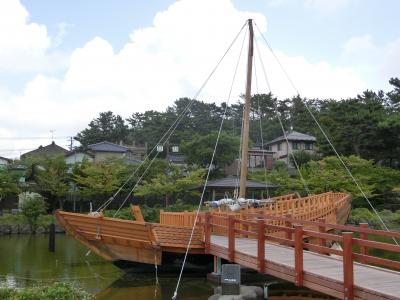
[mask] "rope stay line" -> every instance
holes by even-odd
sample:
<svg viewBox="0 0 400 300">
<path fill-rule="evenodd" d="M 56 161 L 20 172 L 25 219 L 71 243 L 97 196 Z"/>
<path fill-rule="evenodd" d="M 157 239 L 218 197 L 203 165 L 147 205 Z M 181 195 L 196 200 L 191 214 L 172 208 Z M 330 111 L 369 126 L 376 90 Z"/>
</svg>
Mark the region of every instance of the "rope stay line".
<svg viewBox="0 0 400 300">
<path fill-rule="evenodd" d="M 105 209 L 115 198 L 118 194 L 129 181 L 138 171 L 149 158 L 153 152 L 157 149 L 157 147 L 168 134 L 168 138 L 162 143 L 163 147 L 184 117 L 188 110 L 196 100 L 203 90 L 222 62 L 240 35 L 247 23 L 247 20 L 241 28 L 232 41 L 229 45 L 227 49 L 218 61 L 212 70 L 193 97 L 192 99 L 178 116 L 173 123 L 155 145 L 142 162 L 128 178 L 112 197 L 109 198 L 97 211 L 101 209 Z M 143 173 L 134 186 L 130 193 L 131 194 L 138 184 L 143 177 Z M 150 165 L 154 162 L 154 158 L 150 161 Z M 159 153 L 157 151 L 156 157 Z M 126 201 L 124 199 L 124 204 Z"/>
<path fill-rule="evenodd" d="M 203 202 L 208 180 L 211 172 L 218 145 L 224 122 L 226 118 L 227 111 L 231 96 L 234 84 L 236 77 L 245 39 L 243 41 L 240 51 L 238 59 L 234 72 L 224 111 L 221 122 L 219 128 L 217 138 L 214 147 L 212 155 L 207 172 L 204 185 L 202 191 L 200 198 L 199 204 L 197 208 L 195 218 L 193 223 L 189 240 L 186 249 L 184 257 L 179 275 L 174 293 L 171 299 L 176 300 L 183 272 L 186 262 L 188 254 L 196 226 L 198 218 Z M 244 26 L 246 26 L 248 21 L 246 21 L 239 33 L 243 30 Z"/>
<path fill-rule="evenodd" d="M 305 180 L 293 152 L 292 146 L 290 144 L 288 139 L 287 134 L 284 128 L 283 123 L 278 110 L 277 105 L 274 101 L 274 110 L 278 119 L 282 132 L 286 142 L 288 148 L 288 152 L 291 156 L 295 165 L 297 171 L 300 177 L 302 183 L 309 197 L 311 193 Z M 263 72 L 268 88 L 269 91 L 272 95 L 272 91 L 271 88 L 265 68 L 261 55 L 258 45 L 257 40 L 256 38 L 255 42 L 258 55 Z"/>
<path fill-rule="evenodd" d="M 306 108 L 306 109 L 314 121 L 317 125 L 319 129 L 341 163 L 364 198 L 375 214 L 376 215 L 386 231 L 390 232 L 390 230 L 385 223 L 361 187 L 358 181 L 354 176 L 340 155 L 324 130 L 321 125 L 316 118 L 314 114 L 306 102 L 307 101 L 302 101 Z M 294 84 L 287 72 L 264 36 L 257 25 L 255 24 L 257 29 L 271 52 L 278 63 L 281 69 L 297 94 L 300 95 L 299 91 Z M 392 237 L 393 240 L 398 247 L 400 245 L 396 238 Z"/>
<path fill-rule="evenodd" d="M 240 139 L 238 155 L 238 161 L 236 173 L 235 187 L 234 192 L 234 199 L 238 198 L 239 192 L 239 180 L 240 176 L 239 175 L 240 173 L 241 157 L 242 141 L 243 143 L 242 136 L 243 135 L 240 135 Z M 242 114 L 241 121 L 241 131 L 243 131 L 243 127 L 244 117 L 243 119 L 244 109 Z"/>
</svg>

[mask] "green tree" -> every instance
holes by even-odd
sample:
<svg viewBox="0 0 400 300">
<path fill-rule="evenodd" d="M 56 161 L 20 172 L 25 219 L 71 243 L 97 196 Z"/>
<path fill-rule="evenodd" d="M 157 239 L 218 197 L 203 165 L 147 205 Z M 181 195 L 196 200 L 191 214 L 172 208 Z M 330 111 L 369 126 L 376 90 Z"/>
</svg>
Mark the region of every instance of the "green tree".
<svg viewBox="0 0 400 300">
<path fill-rule="evenodd" d="M 6 170 L 2 171 L 1 169 L 0 172 L 0 201 L 7 196 L 12 194 L 16 194 L 20 192 L 19 186 L 18 185 L 18 181 L 19 175 L 16 173 L 12 173 Z"/>
<path fill-rule="evenodd" d="M 38 220 L 39 216 L 46 213 L 46 204 L 43 197 L 40 194 L 36 193 L 26 192 L 19 194 L 19 201 L 18 206 L 29 225 L 32 233 L 36 233 L 37 226 L 38 224 Z"/>
<path fill-rule="evenodd" d="M 88 124 L 88 128 L 83 130 L 76 135 L 75 140 L 79 141 L 84 148 L 90 144 L 97 143 L 103 141 L 107 141 L 115 143 L 119 143 L 120 141 L 127 142 L 128 134 L 128 127 L 125 123 L 124 119 L 120 115 L 115 115 L 110 111 L 100 113 L 99 117 L 93 120 Z"/>
<path fill-rule="evenodd" d="M 137 196 L 141 196 L 146 197 L 151 196 L 155 196 L 165 200 L 165 206 L 167 207 L 171 199 L 175 200 L 182 199 L 185 194 L 198 195 L 198 191 L 194 189 L 190 189 L 200 184 L 204 181 L 205 169 L 199 168 L 193 170 L 185 171 L 181 167 L 170 165 L 166 172 L 157 174 L 157 176 L 151 179 L 146 181 L 136 189 L 135 194 Z"/>
<path fill-rule="evenodd" d="M 43 193 L 45 193 L 51 200 L 58 201 L 60 209 L 63 209 L 64 199 L 69 187 L 69 183 L 70 179 L 68 172 L 68 167 L 65 161 L 63 156 L 57 156 L 42 161 L 38 163 L 37 168 L 38 169 L 36 177 L 39 189 Z M 54 203 L 53 206 L 54 209 Z"/>
<path fill-rule="evenodd" d="M 121 160 L 110 159 L 91 163 L 86 163 L 73 169 L 73 179 L 79 189 L 81 194 L 85 196 L 99 196 L 103 197 L 111 195 L 114 191 L 118 189 L 126 177 L 127 167 Z"/>
<path fill-rule="evenodd" d="M 204 136 L 194 135 L 190 141 L 182 143 L 182 151 L 185 155 L 188 163 L 206 167 L 210 164 L 215 145 L 217 138 L 217 131 Z M 239 138 L 222 132 L 220 136 L 219 141 L 213 163 L 215 170 L 217 170 L 231 163 L 238 157 L 239 145 Z"/>
<path fill-rule="evenodd" d="M 290 155 L 289 157 L 291 165 L 295 166 L 294 160 L 297 164 L 300 167 L 306 164 L 312 160 L 316 160 L 318 159 L 317 155 L 314 154 L 304 150 L 299 150 L 297 151 L 293 151 L 293 155 Z"/>
<path fill-rule="evenodd" d="M 330 191 L 337 192 L 349 192 L 356 200 L 366 206 L 361 193 L 337 157 L 330 156 L 318 161 L 311 161 L 302 166 L 300 169 L 304 179 L 304 183 L 298 174 L 294 176 L 290 176 L 286 170 L 281 169 L 273 170 L 265 175 L 263 172 L 251 175 L 252 178 L 259 180 L 266 180 L 278 185 L 278 194 L 286 193 L 296 191 L 303 195 L 307 195 L 305 185 L 306 185 L 311 194 L 316 194 Z M 342 158 L 358 182 L 367 197 L 372 197 L 398 188 L 400 180 L 400 171 L 380 166 L 375 165 L 372 160 L 366 160 L 353 155 L 348 157 L 342 157 Z"/>
</svg>

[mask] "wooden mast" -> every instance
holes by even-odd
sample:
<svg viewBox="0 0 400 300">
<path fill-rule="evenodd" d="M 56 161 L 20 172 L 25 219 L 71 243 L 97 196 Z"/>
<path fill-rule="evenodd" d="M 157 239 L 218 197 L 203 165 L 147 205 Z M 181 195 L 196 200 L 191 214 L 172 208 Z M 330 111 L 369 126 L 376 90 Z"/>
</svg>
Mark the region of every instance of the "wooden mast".
<svg viewBox="0 0 400 300">
<path fill-rule="evenodd" d="M 240 173 L 240 185 L 239 198 L 245 198 L 246 192 L 247 169 L 248 167 L 248 155 L 249 133 L 249 118 L 250 112 L 251 90 L 252 75 L 253 53 L 253 28 L 252 19 L 248 19 L 249 33 L 248 59 L 247 64 L 247 77 L 246 84 L 245 101 L 243 118 L 242 143 L 242 149 Z"/>
</svg>

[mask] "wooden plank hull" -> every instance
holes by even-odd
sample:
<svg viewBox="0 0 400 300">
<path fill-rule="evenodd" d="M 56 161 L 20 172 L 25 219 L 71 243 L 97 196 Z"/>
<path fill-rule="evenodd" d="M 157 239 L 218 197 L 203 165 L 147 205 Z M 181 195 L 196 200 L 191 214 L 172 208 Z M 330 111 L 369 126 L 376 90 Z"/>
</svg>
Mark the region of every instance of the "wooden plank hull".
<svg viewBox="0 0 400 300">
<path fill-rule="evenodd" d="M 143 267 L 139 264 L 164 265 L 167 270 L 169 266 L 178 265 L 187 248 L 195 218 L 195 212 L 170 213 L 160 212 L 161 223 L 152 223 L 141 221 L 133 221 L 83 214 L 57 211 L 56 216 L 60 225 L 64 227 L 69 234 L 93 252 L 107 260 L 114 262 L 118 265 L 122 265 L 126 262 L 132 262 L 138 269 Z M 351 208 L 351 196 L 343 193 L 327 193 L 318 195 L 296 199 L 289 199 L 283 198 L 270 207 L 246 210 L 239 213 L 225 212 L 211 212 L 222 216 L 234 215 L 238 218 L 247 218 L 245 213 L 259 213 L 285 216 L 289 211 L 294 218 L 312 221 L 322 218 L 326 219 L 327 223 L 336 224 L 345 224 Z M 205 256 L 204 241 L 204 234 L 202 226 L 196 226 L 188 253 L 193 256 L 193 265 L 198 261 L 201 266 L 207 265 L 208 257 L 205 262 L 195 258 Z"/>
</svg>

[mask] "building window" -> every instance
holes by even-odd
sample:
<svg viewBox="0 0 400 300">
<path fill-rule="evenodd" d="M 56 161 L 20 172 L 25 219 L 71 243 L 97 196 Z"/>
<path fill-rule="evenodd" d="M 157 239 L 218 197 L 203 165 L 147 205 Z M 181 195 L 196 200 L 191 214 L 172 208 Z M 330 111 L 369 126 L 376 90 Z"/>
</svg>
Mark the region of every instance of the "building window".
<svg viewBox="0 0 400 300">
<path fill-rule="evenodd" d="M 277 146 L 277 150 L 280 151 L 281 151 L 281 146 L 280 142 Z"/>
<path fill-rule="evenodd" d="M 179 146 L 172 146 L 172 152 L 176 152 L 175 153 L 179 152 Z"/>
<path fill-rule="evenodd" d="M 292 145 L 293 150 L 300 150 L 301 146 L 301 144 L 296 142 L 293 142 Z"/>
<path fill-rule="evenodd" d="M 305 150 L 312 150 L 313 148 L 313 144 L 311 143 L 306 143 L 305 146 Z"/>
<path fill-rule="evenodd" d="M 157 152 L 163 152 L 163 145 L 157 145 Z"/>
</svg>

